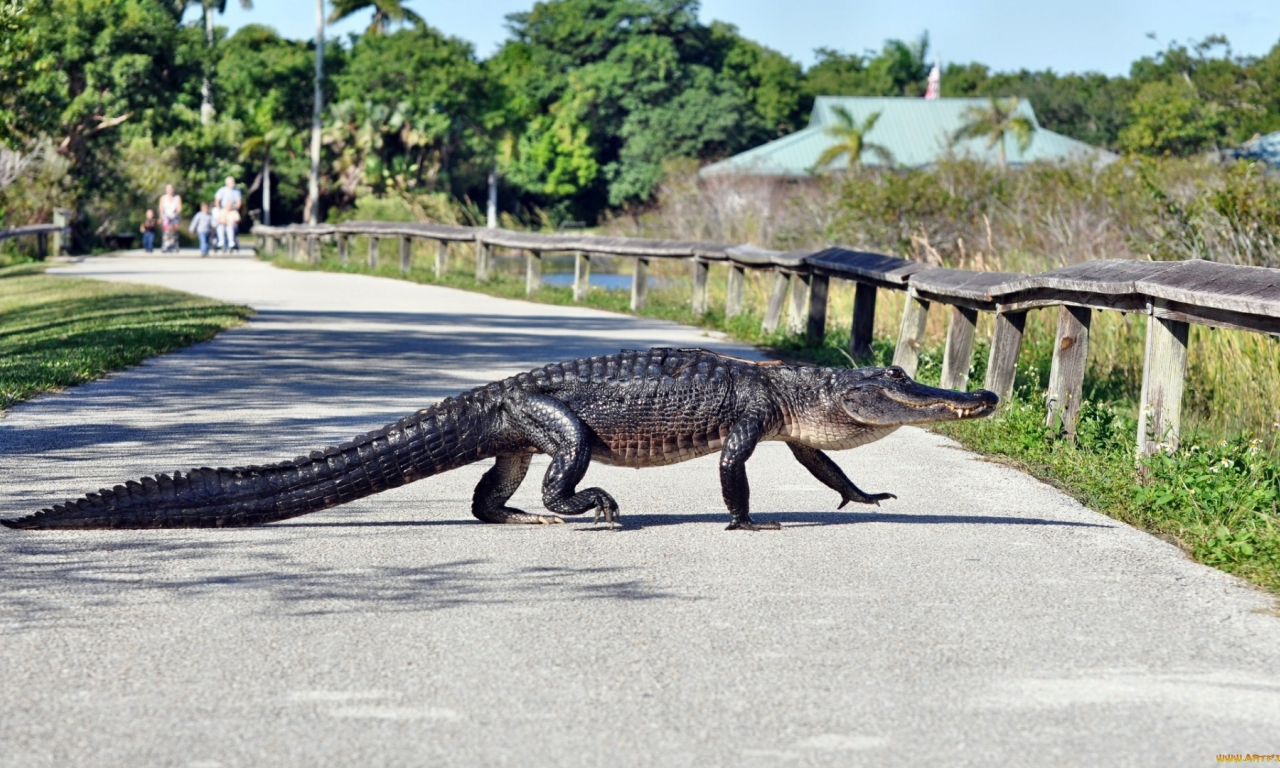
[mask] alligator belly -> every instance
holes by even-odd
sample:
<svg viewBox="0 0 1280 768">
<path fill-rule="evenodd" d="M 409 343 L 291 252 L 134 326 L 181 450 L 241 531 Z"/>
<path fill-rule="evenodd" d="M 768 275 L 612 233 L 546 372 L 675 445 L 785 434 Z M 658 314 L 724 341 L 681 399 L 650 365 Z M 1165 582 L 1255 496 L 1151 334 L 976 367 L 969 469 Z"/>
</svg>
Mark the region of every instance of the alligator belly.
<svg viewBox="0 0 1280 768">
<path fill-rule="evenodd" d="M 647 438 L 631 436 L 595 443 L 592 448 L 592 460 L 605 464 L 637 468 L 663 466 L 678 463 L 719 451 L 723 444 L 719 435 L 706 436 L 702 435 L 684 435 Z"/>
</svg>

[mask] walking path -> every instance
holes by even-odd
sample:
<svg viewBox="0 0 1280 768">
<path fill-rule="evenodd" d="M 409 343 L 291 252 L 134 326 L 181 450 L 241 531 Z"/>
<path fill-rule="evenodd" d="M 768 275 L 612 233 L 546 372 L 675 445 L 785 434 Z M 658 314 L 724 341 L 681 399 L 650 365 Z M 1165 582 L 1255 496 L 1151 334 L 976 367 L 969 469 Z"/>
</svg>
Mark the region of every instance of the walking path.
<svg viewBox="0 0 1280 768">
<path fill-rule="evenodd" d="M 594 465 L 585 481 L 613 492 L 626 516 L 622 532 L 580 521 L 556 527 L 484 526 L 468 515 L 470 494 L 485 466 L 472 466 L 328 511 L 257 529 L 70 533 L 0 532 L 0 766 L 689 765 L 1206 765 L 1219 754 L 1280 753 L 1280 618 L 1265 612 L 1274 602 L 1229 576 L 1192 563 L 1170 545 L 1100 515 L 1028 476 L 978 458 L 930 432 L 905 428 L 879 443 L 834 456 L 862 488 L 899 494 L 880 508 L 835 513 L 836 499 L 776 444 L 764 444 L 749 465 L 755 516 L 785 524 L 779 533 L 726 532 L 714 457 L 645 472 Z M 247 259 L 92 258 L 58 272 L 163 285 L 254 306 L 260 313 L 245 327 L 98 382 L 20 405 L 0 421 L 0 514 L 17 515 L 117 481 L 159 471 L 279 460 L 351 437 L 465 388 L 551 361 L 650 345 L 703 346 L 750 353 L 685 327 L 588 310 L 537 305 L 365 276 L 285 271 Z M 538 510 L 539 463 L 512 503 Z"/>
</svg>

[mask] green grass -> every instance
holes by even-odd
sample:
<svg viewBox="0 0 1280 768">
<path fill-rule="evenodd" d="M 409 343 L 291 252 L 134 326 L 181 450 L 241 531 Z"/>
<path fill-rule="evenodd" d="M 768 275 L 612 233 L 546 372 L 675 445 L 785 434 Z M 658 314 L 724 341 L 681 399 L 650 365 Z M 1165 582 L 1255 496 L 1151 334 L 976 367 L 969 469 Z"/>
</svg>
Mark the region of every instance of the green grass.
<svg viewBox="0 0 1280 768">
<path fill-rule="evenodd" d="M 1135 461 L 1137 386 L 1140 374 L 1141 333 L 1117 313 L 1099 313 L 1084 403 L 1075 441 L 1064 439 L 1044 424 L 1043 394 L 1052 352 L 1051 331 L 1029 332 L 1019 364 L 1015 395 L 993 419 L 935 426 L 969 448 L 1049 482 L 1091 508 L 1174 542 L 1197 561 L 1243 577 L 1276 594 L 1280 591 L 1280 424 L 1272 424 L 1260 435 L 1245 430 L 1225 435 L 1221 421 L 1193 420 L 1178 452 Z M 837 325 L 818 346 L 786 333 L 763 334 L 758 314 L 747 313 L 726 321 L 720 309 L 696 318 L 688 307 L 689 283 L 672 281 L 667 289 L 650 288 L 649 303 L 640 314 L 720 331 L 788 360 L 847 367 L 848 327 Z M 565 305 L 573 303 L 570 288 L 546 287 L 526 298 L 523 276 L 500 272 L 483 285 L 473 279 L 467 259 L 455 260 L 454 269 L 438 279 L 421 263 L 402 276 L 396 262 L 372 271 L 361 263 L 339 264 L 332 249 L 326 249 L 318 265 L 278 260 L 286 268 L 372 274 L 481 292 L 491 295 Z M 581 305 L 622 313 L 629 312 L 628 292 L 592 289 Z M 1266 336 L 1246 341 L 1262 346 L 1263 353 L 1237 357 L 1232 364 L 1240 376 L 1272 375 L 1255 369 L 1269 361 Z M 917 379 L 936 386 L 941 372 L 942 348 L 935 344 L 922 351 Z M 881 322 L 871 358 L 858 363 L 885 365 L 892 359 L 893 345 Z M 978 341 L 970 382 L 982 382 L 988 350 Z M 1223 407 L 1220 396 L 1202 403 L 1203 393 L 1189 391 L 1189 409 Z M 892 316 L 897 310 L 886 301 L 882 311 Z M 1046 325 L 1053 321 L 1046 315 L 1035 322 Z M 748 305 L 762 306 L 761 295 Z"/>
<path fill-rule="evenodd" d="M 233 306 L 163 288 L 45 275 L 41 264 L 24 264 L 0 269 L 0 411 L 39 394 L 97 379 L 112 371 L 134 366 L 147 358 L 210 339 L 220 331 L 239 325 L 252 313 L 248 308 Z"/>
</svg>

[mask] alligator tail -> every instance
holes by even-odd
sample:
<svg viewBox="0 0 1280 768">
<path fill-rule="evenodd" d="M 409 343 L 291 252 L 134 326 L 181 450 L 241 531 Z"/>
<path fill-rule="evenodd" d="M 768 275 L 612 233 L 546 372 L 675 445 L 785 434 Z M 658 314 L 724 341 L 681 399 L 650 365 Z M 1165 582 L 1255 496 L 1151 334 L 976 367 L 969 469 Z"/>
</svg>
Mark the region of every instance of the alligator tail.
<svg viewBox="0 0 1280 768">
<path fill-rule="evenodd" d="M 17 529 L 115 529 L 241 527 L 282 520 L 339 505 L 480 459 L 477 430 L 461 428 L 472 403 L 450 400 L 407 417 L 347 443 L 282 463 L 227 469 L 202 468 L 134 480 L 18 519 L 0 520 L 0 524 Z"/>
</svg>

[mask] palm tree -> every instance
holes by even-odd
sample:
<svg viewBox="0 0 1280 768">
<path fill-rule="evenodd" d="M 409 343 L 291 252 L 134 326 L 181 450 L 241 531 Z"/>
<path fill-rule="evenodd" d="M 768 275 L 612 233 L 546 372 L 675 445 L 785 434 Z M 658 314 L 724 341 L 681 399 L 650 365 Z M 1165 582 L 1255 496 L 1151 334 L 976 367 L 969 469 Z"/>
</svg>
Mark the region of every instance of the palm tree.
<svg viewBox="0 0 1280 768">
<path fill-rule="evenodd" d="M 297 131 L 293 127 L 282 125 L 254 131 L 242 141 L 240 149 L 240 158 L 245 161 L 260 157 L 263 163 L 262 170 L 258 177 L 245 196 L 253 194 L 260 182 L 263 186 L 263 224 L 271 225 L 271 159 L 273 151 L 288 149 Z M 267 121 L 259 121 L 259 125 L 265 125 Z"/>
<path fill-rule="evenodd" d="M 861 124 L 857 123 L 847 109 L 837 105 L 833 109 L 838 123 L 827 128 L 825 132 L 837 140 L 822 153 L 815 164 L 815 168 L 822 168 L 834 161 L 842 155 L 848 154 L 848 168 L 860 167 L 862 154 L 867 151 L 875 154 L 886 164 L 892 165 L 893 161 L 892 154 L 885 146 L 867 141 L 866 137 L 881 116 L 880 112 L 871 113 Z"/>
<path fill-rule="evenodd" d="M 226 0 L 173 0 L 173 7 L 180 19 L 188 6 L 201 5 L 207 45 L 211 52 L 215 44 L 214 35 L 213 12 L 225 13 L 226 7 Z M 207 65 L 202 78 L 201 122 L 206 125 L 212 122 L 215 111 L 213 100 L 211 81 Z M 253 7 L 252 0 L 240 0 L 241 7 L 250 11 Z"/>
<path fill-rule="evenodd" d="M 385 33 L 393 23 L 410 23 L 420 26 L 425 24 L 424 19 L 418 14 L 405 6 L 406 0 L 333 0 L 333 10 L 328 19 L 328 23 L 333 23 L 364 10 L 372 9 L 373 17 L 367 33 L 378 34 Z"/>
<path fill-rule="evenodd" d="M 985 137 L 987 142 L 985 147 L 989 150 L 999 143 L 999 164 L 1003 170 L 1006 166 L 1006 136 L 1012 134 L 1017 141 L 1020 152 L 1025 152 L 1030 145 L 1036 127 L 1033 121 L 1025 115 L 1017 114 L 1019 98 L 1015 96 L 1003 101 L 992 97 L 988 107 L 968 107 L 963 114 L 967 122 L 954 134 L 954 140 Z"/>
</svg>

